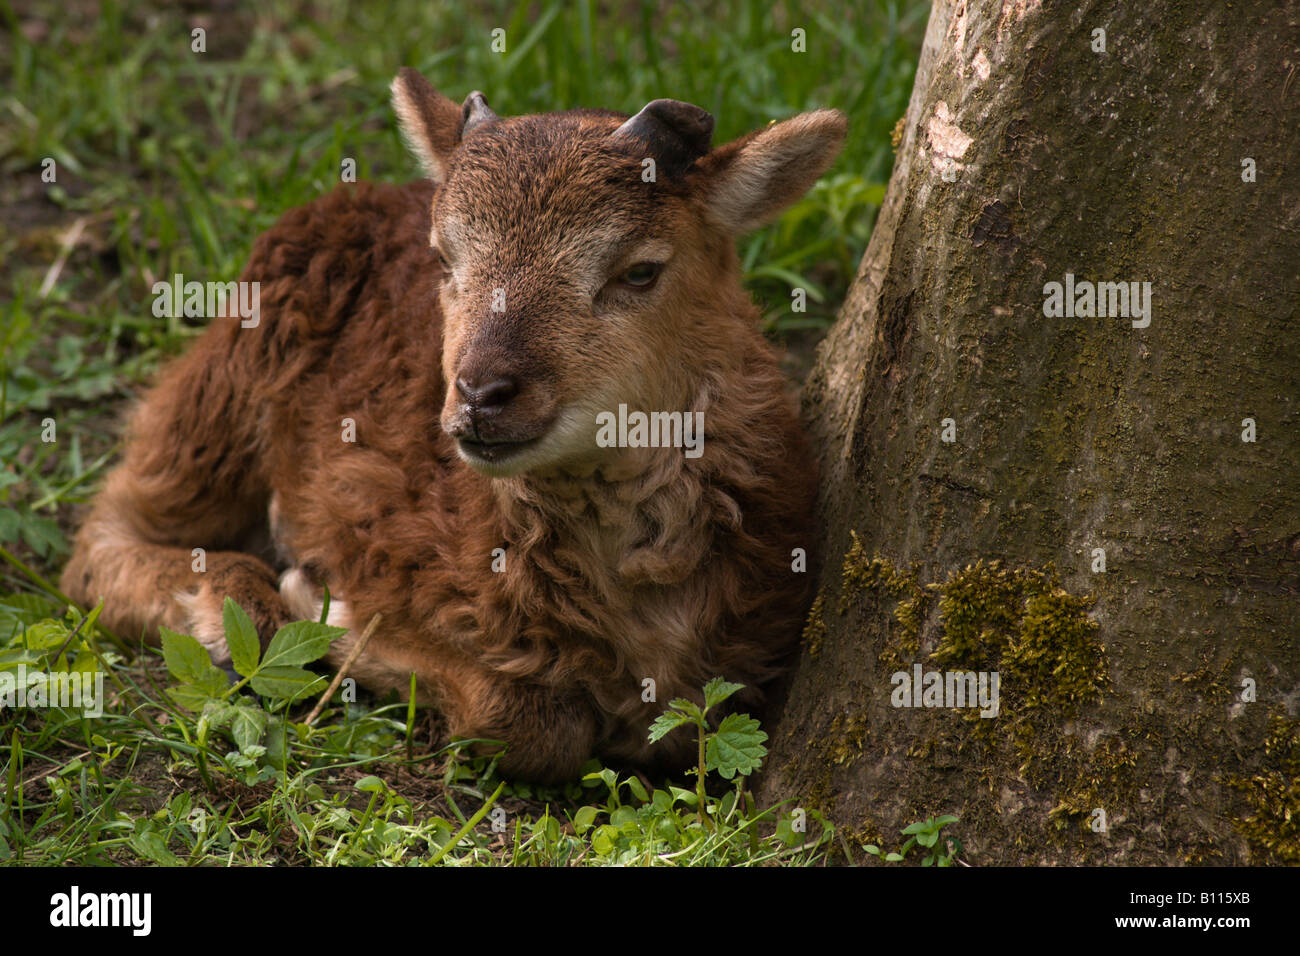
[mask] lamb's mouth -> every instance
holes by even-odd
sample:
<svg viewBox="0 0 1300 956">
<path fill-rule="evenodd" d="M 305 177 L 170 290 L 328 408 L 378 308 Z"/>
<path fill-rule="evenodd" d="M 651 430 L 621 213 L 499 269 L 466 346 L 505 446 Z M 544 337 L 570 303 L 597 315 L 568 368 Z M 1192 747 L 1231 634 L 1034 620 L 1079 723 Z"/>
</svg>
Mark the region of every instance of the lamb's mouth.
<svg viewBox="0 0 1300 956">
<path fill-rule="evenodd" d="M 445 429 L 454 440 L 459 458 L 472 469 L 490 477 L 509 477 L 529 471 L 541 464 L 557 451 L 554 444 L 566 434 L 556 415 L 534 417 L 527 421 L 500 422 L 467 418 Z"/>
<path fill-rule="evenodd" d="M 538 436 L 518 441 L 508 440 L 486 440 L 467 438 L 458 439 L 458 446 L 464 456 L 472 462 L 479 461 L 490 464 L 500 464 L 517 457 L 538 444 L 543 436 Z"/>
</svg>

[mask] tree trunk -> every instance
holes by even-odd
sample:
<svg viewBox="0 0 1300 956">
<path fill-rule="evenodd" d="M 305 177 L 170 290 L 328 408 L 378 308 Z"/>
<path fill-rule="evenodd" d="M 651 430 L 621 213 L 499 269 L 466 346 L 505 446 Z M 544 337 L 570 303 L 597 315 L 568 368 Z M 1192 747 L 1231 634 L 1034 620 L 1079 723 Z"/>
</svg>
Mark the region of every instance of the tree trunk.
<svg viewBox="0 0 1300 956">
<path fill-rule="evenodd" d="M 897 848 L 904 825 L 949 812 L 971 863 L 1300 863 L 1300 606 L 1300 522 L 1296 475 L 1300 221 L 1298 5 L 1272 3 L 1042 3 L 1032 0 L 936 0 L 886 200 L 855 284 L 805 390 L 805 411 L 822 459 L 823 572 L 799 667 L 769 722 L 771 754 L 759 796 L 825 812 L 857 849 L 866 842 Z M 999 675 L 998 715 L 953 705 L 957 670 Z M 943 680 L 950 697 L 905 696 L 918 666 Z M 1128 312 L 1115 286 L 1089 308 L 1087 283 L 1126 283 Z"/>
</svg>

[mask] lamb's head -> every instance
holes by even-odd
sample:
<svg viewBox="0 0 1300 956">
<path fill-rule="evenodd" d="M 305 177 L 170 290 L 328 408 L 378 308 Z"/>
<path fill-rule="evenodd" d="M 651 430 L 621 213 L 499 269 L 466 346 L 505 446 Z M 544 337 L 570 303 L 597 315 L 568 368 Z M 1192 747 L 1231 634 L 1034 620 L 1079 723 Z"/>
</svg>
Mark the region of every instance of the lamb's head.
<svg viewBox="0 0 1300 956">
<path fill-rule="evenodd" d="M 837 154 L 846 127 L 842 114 L 828 110 L 802 114 L 711 150 L 712 116 L 698 107 L 672 100 L 655 100 L 634 116 L 590 110 L 500 118 L 476 92 L 458 106 L 435 91 L 419 73 L 405 68 L 393 83 L 394 105 L 406 140 L 437 187 L 433 200 L 430 268 L 442 269 L 443 371 L 447 385 L 441 421 L 467 463 L 488 475 L 505 476 L 541 469 L 587 470 L 618 451 L 597 444 L 597 414 L 618 409 L 685 410 L 698 384 L 696 362 L 709 343 L 735 331 L 734 315 L 749 312 L 734 251 L 734 237 L 771 219 L 806 191 Z"/>
</svg>

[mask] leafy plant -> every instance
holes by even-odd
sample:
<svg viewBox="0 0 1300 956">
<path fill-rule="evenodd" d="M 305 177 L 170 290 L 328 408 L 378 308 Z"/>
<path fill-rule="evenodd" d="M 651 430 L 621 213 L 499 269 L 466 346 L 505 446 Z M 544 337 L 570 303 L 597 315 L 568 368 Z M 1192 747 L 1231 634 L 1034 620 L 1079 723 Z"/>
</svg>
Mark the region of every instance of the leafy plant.
<svg viewBox="0 0 1300 956">
<path fill-rule="evenodd" d="M 759 864 L 780 859 L 816 860 L 832 839 L 833 827 L 815 810 L 810 815 L 822 826 L 816 838 L 810 841 L 784 817 L 769 836 L 759 836 L 759 825 L 773 822 L 777 808 L 759 812 L 752 796 L 744 791 L 744 780 L 762 765 L 767 737 L 756 720 L 745 714 L 728 714 L 712 730 L 709 713 L 744 687 L 715 677 L 703 689 L 704 707 L 685 699 L 675 699 L 650 727 L 649 740 L 656 743 L 678 727 L 695 726 L 699 753 L 694 790 L 669 785 L 661 789 L 650 789 L 637 774 L 620 778 L 613 769 L 596 766 L 582 778 L 585 786 L 604 786 L 607 796 L 604 806 L 582 805 L 569 820 L 579 843 L 579 860 L 584 851 L 615 865 L 669 863 L 684 865 Z M 709 796 L 707 784 L 711 772 L 736 784 L 719 797 Z M 553 846 L 563 845 L 562 834 L 547 829 L 551 824 L 540 820 L 533 839 L 544 838 Z"/>
<path fill-rule="evenodd" d="M 876 845 L 866 845 L 862 848 L 868 853 L 886 862 L 902 862 L 916 845 L 930 850 L 929 854 L 921 860 L 922 867 L 934 866 L 948 867 L 962 851 L 962 844 L 957 837 L 942 838 L 943 827 L 959 822 L 957 816 L 945 815 L 937 818 L 931 817 L 924 821 L 916 822 L 903 829 L 901 833 L 909 838 L 898 852 L 885 853 Z"/>
<path fill-rule="evenodd" d="M 728 682 L 719 677 L 708 682 L 704 688 L 705 707 L 701 708 L 689 699 L 680 698 L 669 701 L 669 709 L 652 723 L 648 738 L 651 743 L 657 742 L 674 729 L 689 724 L 697 727 L 698 745 L 698 763 L 696 769 L 696 794 L 701 823 L 705 823 L 706 773 L 716 771 L 725 779 L 731 779 L 737 775 L 746 776 L 758 769 L 767 752 L 763 744 L 767 736 L 759 727 L 759 722 L 748 715 L 730 714 L 723 718 L 716 731 L 710 730 L 707 713 L 745 686 Z"/>
<path fill-rule="evenodd" d="M 163 655 L 169 672 L 180 682 L 167 690 L 168 696 L 183 709 L 200 714 L 196 728 L 200 769 L 204 774 L 203 751 L 211 729 L 227 730 L 239 750 L 226 758 L 229 767 L 241 770 L 246 783 L 252 784 L 285 767 L 285 721 L 238 691 L 247 686 L 266 699 L 287 709 L 292 703 L 327 686 L 324 678 L 300 667 L 323 657 L 333 641 L 347 630 L 312 621 L 298 621 L 280 628 L 262 655 L 256 628 L 244 610 L 227 596 L 223 605 L 223 627 L 234 671 L 243 679 L 231 684 L 225 672 L 213 665 L 207 650 L 192 637 L 160 627 Z"/>
<path fill-rule="evenodd" d="M 83 681 L 102 673 L 99 660 L 101 653 L 93 640 L 94 625 L 103 606 L 98 606 L 84 615 L 70 608 L 63 619 L 52 618 L 54 606 L 44 598 L 30 594 L 0 595 L 0 672 L 4 677 L 0 684 L 8 693 L 0 696 L 0 709 L 17 698 L 30 698 L 33 691 L 40 691 L 39 699 L 47 701 L 53 707 L 60 696 L 54 693 L 51 675 L 80 675 Z"/>
</svg>

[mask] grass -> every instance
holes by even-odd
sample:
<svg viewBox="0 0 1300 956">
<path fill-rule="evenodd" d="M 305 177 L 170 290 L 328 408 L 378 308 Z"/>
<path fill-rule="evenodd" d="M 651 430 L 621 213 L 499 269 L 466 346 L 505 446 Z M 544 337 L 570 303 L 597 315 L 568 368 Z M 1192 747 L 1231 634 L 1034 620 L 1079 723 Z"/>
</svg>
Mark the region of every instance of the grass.
<svg viewBox="0 0 1300 956">
<path fill-rule="evenodd" d="M 0 709 L 0 859 L 33 863 L 404 863 L 441 856 L 440 863 L 807 863 L 841 849 L 819 837 L 809 850 L 721 783 L 716 812 L 731 828 L 709 829 L 700 819 L 694 785 L 670 789 L 594 767 L 588 780 L 548 792 L 508 784 L 488 812 L 505 809 L 510 826 L 501 833 L 484 821 L 452 840 L 499 785 L 489 760 L 465 758 L 459 746 L 426 752 L 440 738 L 435 716 L 383 701 L 330 705 L 319 723 L 304 727 L 302 703 L 269 710 L 260 696 L 246 701 L 292 744 L 278 767 L 212 727 L 200 741 L 199 720 L 165 692 L 175 676 L 131 635 L 110 635 L 51 591 L 78 511 L 115 458 L 120 411 L 161 362 L 202 330 L 183 318 L 155 318 L 149 306 L 152 282 L 176 273 L 219 282 L 237 278 L 254 238 L 287 209 L 335 187 L 343 160 L 354 159 L 358 178 L 403 181 L 417 174 L 389 115 L 387 86 L 399 65 L 414 65 L 455 100 L 481 88 L 501 115 L 589 105 L 633 111 L 664 95 L 697 103 L 716 115 L 715 143 L 808 108 L 834 105 L 850 115 L 849 139 L 834 169 L 778 222 L 741 243 L 747 285 L 764 310 L 765 329 L 804 355 L 839 307 L 867 242 L 893 161 L 889 133 L 905 110 L 929 5 L 889 0 L 839 4 L 731 2 L 701 8 L 644 2 L 372 4 L 264 2 L 241 9 L 177 10 L 174 5 L 0 2 L 0 258 L 0 558 L 0 670 L 59 664 L 52 642 L 68 642 L 60 662 L 104 673 L 112 701 L 99 718 L 55 709 Z M 808 289 L 808 311 L 791 313 L 791 289 Z M 791 52 L 791 31 L 805 30 L 807 53 Z M 490 48 L 494 28 L 505 29 L 506 51 Z M 194 28 L 204 29 L 205 53 L 191 50 Z"/>
<path fill-rule="evenodd" d="M 428 715 L 396 701 L 359 707 L 334 699 L 320 724 L 303 718 L 301 703 L 321 691 L 325 679 L 305 673 L 301 682 L 259 678 L 255 631 L 231 602 L 226 630 L 234 651 L 240 629 L 251 635 L 251 658 L 235 665 L 244 680 L 231 684 L 192 637 L 164 633 L 162 668 L 154 659 L 131 665 L 100 642 L 94 618 L 73 610 L 60 619 L 58 603 L 22 594 L 0 600 L 0 626 L 13 636 L 0 651 L 0 665 L 27 694 L 42 692 L 55 703 L 46 674 L 71 673 L 104 680 L 97 706 L 22 708 L 4 726 L 7 747 L 0 818 L 0 862 L 23 865 L 251 865 L 267 863 L 339 865 L 807 865 L 825 860 L 835 831 L 814 810 L 797 825 L 797 812 L 758 811 L 744 784 L 766 753 L 757 722 L 732 714 L 712 730 L 700 708 L 674 724 L 672 712 L 656 721 L 660 737 L 697 718 L 704 763 L 695 787 L 655 786 L 592 762 L 581 781 L 545 790 L 498 780 L 491 756 L 466 757 L 460 740 L 429 753 L 416 753 L 413 741 L 431 738 Z M 341 630 L 306 621 L 285 627 L 267 649 L 265 660 L 317 660 Z M 704 693 L 714 707 L 741 686 L 714 681 Z M 719 758 L 711 742 L 725 736 L 728 748 Z"/>
</svg>

